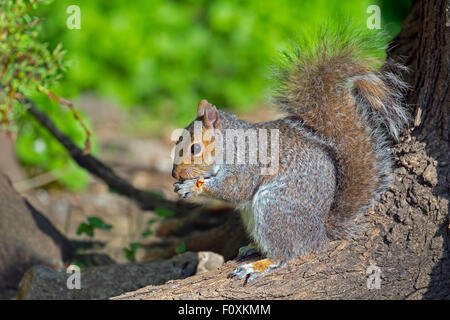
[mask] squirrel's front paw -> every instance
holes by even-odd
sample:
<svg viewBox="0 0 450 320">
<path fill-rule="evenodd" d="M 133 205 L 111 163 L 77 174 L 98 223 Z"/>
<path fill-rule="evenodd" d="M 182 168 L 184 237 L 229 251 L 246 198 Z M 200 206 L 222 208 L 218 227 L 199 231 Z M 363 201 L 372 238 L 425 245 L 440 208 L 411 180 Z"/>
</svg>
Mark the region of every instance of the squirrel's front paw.
<svg viewBox="0 0 450 320">
<path fill-rule="evenodd" d="M 181 182 L 178 182 L 174 183 L 174 191 L 179 194 L 180 198 L 189 198 L 196 195 L 200 194 L 202 191 L 203 183 L 203 179 L 199 178 L 200 179 L 193 179 L 185 180 Z"/>
</svg>

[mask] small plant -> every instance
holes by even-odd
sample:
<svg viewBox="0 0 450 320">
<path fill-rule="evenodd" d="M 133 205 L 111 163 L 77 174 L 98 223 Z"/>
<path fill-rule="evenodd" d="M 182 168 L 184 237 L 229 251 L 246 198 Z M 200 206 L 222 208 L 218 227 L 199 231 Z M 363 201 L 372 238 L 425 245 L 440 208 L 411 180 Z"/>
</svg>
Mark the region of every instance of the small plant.
<svg viewBox="0 0 450 320">
<path fill-rule="evenodd" d="M 84 233 L 91 237 L 95 236 L 94 235 L 94 230 L 97 229 L 108 230 L 112 229 L 112 225 L 106 223 L 101 219 L 97 217 L 88 217 L 87 220 L 87 224 L 86 222 L 82 222 L 79 226 L 77 230 L 77 235 L 80 235 Z"/>
<path fill-rule="evenodd" d="M 182 253 L 186 252 L 186 245 L 184 242 L 180 244 L 175 250 L 175 252 L 179 254 Z"/>
<path fill-rule="evenodd" d="M 52 52 L 46 45 L 37 40 L 40 28 L 40 20 L 29 15 L 29 10 L 49 1 L 30 0 L 26 1 L 22 0 L 4 0 L 0 6 L 0 57 L 1 67 L 0 76 L 2 88 L 3 98 L 0 105 L 1 111 L 1 120 L 4 122 L 10 119 L 12 109 L 20 103 L 17 98 L 18 93 L 28 93 L 31 91 L 45 91 L 59 81 L 66 69 L 66 65 L 63 59 L 65 52 L 59 44 Z"/>
<path fill-rule="evenodd" d="M 59 182 L 75 189 L 83 188 L 89 179 L 87 173 L 77 167 L 63 148 L 51 135 L 26 112 L 25 98 L 30 98 L 75 142 L 80 144 L 84 141 L 86 154 L 91 150 L 89 126 L 85 124 L 85 117 L 79 114 L 70 101 L 59 96 L 52 91 L 58 84 L 67 70 L 67 63 L 65 59 L 65 52 L 59 44 L 52 51 L 47 44 L 39 40 L 41 25 L 41 20 L 30 13 L 33 9 L 52 2 L 47 0 L 1 0 L 0 5 L 0 129 L 10 133 L 17 132 L 16 153 L 23 164 L 31 169 L 38 168 L 43 172 L 64 168 L 65 174 L 58 178 Z M 68 109 L 60 108 L 60 104 L 67 106 Z"/>
<path fill-rule="evenodd" d="M 123 250 L 128 261 L 135 262 L 135 254 L 138 248 L 142 246 L 141 245 L 140 243 L 130 243 L 129 248 L 124 248 Z"/>
<path fill-rule="evenodd" d="M 75 265 L 79 267 L 81 271 L 89 267 L 90 267 L 90 265 L 83 262 L 77 259 L 73 259 L 75 260 L 72 260 L 70 264 L 73 265 Z"/>
<path fill-rule="evenodd" d="M 153 232 L 147 228 L 144 232 L 143 231 L 141 235 L 144 239 L 145 238 L 153 234 Z"/>
<path fill-rule="evenodd" d="M 153 234 L 153 233 L 150 229 L 151 225 L 159 220 L 160 219 L 156 217 L 151 219 L 150 218 L 147 222 L 147 226 L 143 233 L 140 235 L 144 238 L 145 238 Z"/>
<path fill-rule="evenodd" d="M 174 212 L 170 210 L 165 208 L 160 207 L 158 208 L 157 208 L 153 211 L 160 217 L 167 218 L 172 217 L 174 216 Z"/>
</svg>

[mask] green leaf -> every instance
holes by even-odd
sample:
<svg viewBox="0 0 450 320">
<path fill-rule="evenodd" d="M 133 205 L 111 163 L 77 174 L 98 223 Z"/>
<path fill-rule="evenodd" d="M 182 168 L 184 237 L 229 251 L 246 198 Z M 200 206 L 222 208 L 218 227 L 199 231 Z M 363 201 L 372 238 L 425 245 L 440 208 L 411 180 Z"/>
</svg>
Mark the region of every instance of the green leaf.
<svg viewBox="0 0 450 320">
<path fill-rule="evenodd" d="M 80 271 L 84 270 L 84 269 L 89 266 L 87 265 L 81 261 L 80 261 L 76 259 L 72 260 L 70 264 L 72 265 L 76 265 L 77 266 L 80 268 Z"/>
<path fill-rule="evenodd" d="M 136 251 L 140 246 L 141 248 L 141 244 L 139 243 L 130 243 L 130 247 L 132 251 Z"/>
<path fill-rule="evenodd" d="M 76 233 L 78 235 L 82 235 L 80 234 L 86 233 L 88 236 L 93 237 L 94 233 L 94 228 L 92 225 L 82 222 L 79 226 Z"/>
<path fill-rule="evenodd" d="M 87 219 L 90 225 L 94 228 L 102 229 L 104 230 L 108 230 L 112 229 L 112 225 L 105 223 L 101 218 L 95 217 L 88 217 Z"/>
<path fill-rule="evenodd" d="M 105 223 L 101 218 L 95 217 L 88 217 L 87 219 L 88 223 L 82 222 L 79 226 L 77 230 L 77 234 L 80 235 L 84 233 L 86 233 L 88 236 L 93 237 L 94 235 L 94 230 L 97 229 L 109 230 L 112 229 L 112 225 Z"/>
<path fill-rule="evenodd" d="M 141 235 L 144 239 L 145 238 L 153 234 L 151 230 L 148 229 L 144 231 Z"/>
<path fill-rule="evenodd" d="M 135 262 L 135 256 L 136 250 L 142 245 L 139 243 L 130 243 L 129 248 L 124 248 L 123 251 L 125 254 L 126 259 L 132 262 Z"/>
<path fill-rule="evenodd" d="M 180 244 L 175 250 L 175 252 L 179 254 L 182 253 L 186 252 L 186 245 L 184 242 Z"/>
<path fill-rule="evenodd" d="M 124 248 L 123 251 L 125 255 L 126 259 L 132 262 L 135 262 L 135 253 L 131 250 L 127 248 Z"/>
<path fill-rule="evenodd" d="M 113 188 L 109 187 L 109 192 L 111 193 L 118 194 L 117 190 L 116 190 Z"/>
<path fill-rule="evenodd" d="M 168 209 L 160 207 L 159 207 L 154 210 L 154 211 L 158 216 L 163 217 L 172 217 L 174 216 L 174 212 Z"/>
</svg>

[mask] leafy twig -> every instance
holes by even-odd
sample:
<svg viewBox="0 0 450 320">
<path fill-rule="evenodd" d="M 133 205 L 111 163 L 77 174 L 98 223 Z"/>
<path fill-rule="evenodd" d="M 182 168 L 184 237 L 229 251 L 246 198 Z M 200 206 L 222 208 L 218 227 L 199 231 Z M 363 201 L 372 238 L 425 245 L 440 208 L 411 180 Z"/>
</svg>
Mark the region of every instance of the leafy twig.
<svg viewBox="0 0 450 320">
<path fill-rule="evenodd" d="M 74 104 L 69 100 L 61 97 L 57 95 L 53 92 L 49 90 L 39 86 L 38 90 L 46 94 L 50 99 L 58 101 L 58 103 L 66 105 L 71 111 L 74 117 L 81 126 L 86 134 L 85 147 L 83 150 L 83 154 L 86 155 L 90 153 L 91 149 L 91 133 L 90 131 L 80 117 L 74 106 Z"/>
</svg>

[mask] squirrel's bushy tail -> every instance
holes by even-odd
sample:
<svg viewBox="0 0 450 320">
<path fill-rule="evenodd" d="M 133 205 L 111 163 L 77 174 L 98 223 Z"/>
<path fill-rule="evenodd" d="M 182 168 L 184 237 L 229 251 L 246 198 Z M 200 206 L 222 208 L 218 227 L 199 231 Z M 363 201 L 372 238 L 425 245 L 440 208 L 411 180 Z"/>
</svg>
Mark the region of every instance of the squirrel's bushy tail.
<svg viewBox="0 0 450 320">
<path fill-rule="evenodd" d="M 387 186 L 391 174 L 391 152 L 388 144 L 387 133 L 397 140 L 401 131 L 408 124 L 408 117 L 401 103 L 402 97 L 407 85 L 400 79 L 399 72 L 405 69 L 401 64 L 387 61 L 379 71 L 374 65 L 375 59 L 368 58 L 367 40 L 354 34 L 344 34 L 323 35 L 314 50 L 306 53 L 299 50 L 294 58 L 290 57 L 290 68 L 283 73 L 282 86 L 276 101 L 282 110 L 300 118 L 304 123 L 329 144 L 333 146 L 337 164 L 338 186 L 334 204 L 328 217 L 327 226 L 327 233 L 330 239 L 341 239 L 353 234 L 356 228 L 353 221 L 358 214 L 363 213 L 372 202 Z"/>
</svg>

